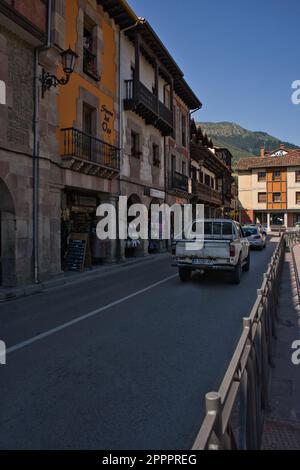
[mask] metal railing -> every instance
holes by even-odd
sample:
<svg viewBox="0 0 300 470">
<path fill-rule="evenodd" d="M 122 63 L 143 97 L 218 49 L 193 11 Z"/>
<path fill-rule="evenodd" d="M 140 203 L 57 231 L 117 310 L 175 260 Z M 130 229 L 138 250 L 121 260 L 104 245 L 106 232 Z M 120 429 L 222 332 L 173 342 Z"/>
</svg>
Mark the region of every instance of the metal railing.
<svg viewBox="0 0 300 470">
<path fill-rule="evenodd" d="M 286 247 L 300 241 L 300 233 L 288 232 L 280 236 L 280 240 L 273 254 L 266 273 L 264 274 L 262 286 L 257 292 L 257 297 L 249 316 L 243 319 L 243 330 L 226 373 L 218 391 L 207 393 L 206 398 L 206 415 L 193 446 L 193 450 L 216 449 L 238 449 L 255 450 L 261 448 L 264 418 L 269 406 L 268 392 L 270 368 L 273 364 L 272 359 L 272 340 L 275 336 L 278 311 L 278 302 L 280 275 Z"/>
<path fill-rule="evenodd" d="M 119 153 L 119 149 L 97 138 L 91 136 L 83 132 L 73 128 L 65 128 L 60 130 L 63 134 L 62 156 L 72 156 L 84 160 L 99 164 L 112 169 L 119 170 L 120 166 Z"/>
<path fill-rule="evenodd" d="M 129 80 L 125 80 L 125 99 L 130 101 L 135 100 L 143 105 L 148 109 L 155 115 L 160 118 L 172 127 L 173 127 L 173 114 L 171 110 L 163 103 L 159 100 L 157 96 L 152 92 L 141 82 L 135 83 L 133 79 Z"/>
<path fill-rule="evenodd" d="M 188 193 L 189 179 L 187 176 L 175 171 L 169 173 L 169 188 L 172 189 L 178 189 Z"/>
</svg>

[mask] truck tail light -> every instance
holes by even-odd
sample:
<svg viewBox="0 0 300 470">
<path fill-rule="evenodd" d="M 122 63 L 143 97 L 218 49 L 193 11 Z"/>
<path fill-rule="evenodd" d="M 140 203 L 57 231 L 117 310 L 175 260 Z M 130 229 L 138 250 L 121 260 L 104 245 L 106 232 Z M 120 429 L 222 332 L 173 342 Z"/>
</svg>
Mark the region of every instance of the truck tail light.
<svg viewBox="0 0 300 470">
<path fill-rule="evenodd" d="M 230 257 L 235 257 L 236 250 L 235 249 L 235 245 L 231 244 L 230 245 Z"/>
</svg>

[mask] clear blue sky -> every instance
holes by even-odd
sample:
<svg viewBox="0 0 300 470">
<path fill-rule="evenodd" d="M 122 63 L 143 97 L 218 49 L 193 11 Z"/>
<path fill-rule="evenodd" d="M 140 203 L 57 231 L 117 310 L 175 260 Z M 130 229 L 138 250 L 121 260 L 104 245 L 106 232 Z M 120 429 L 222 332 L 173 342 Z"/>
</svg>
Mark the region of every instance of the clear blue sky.
<svg viewBox="0 0 300 470">
<path fill-rule="evenodd" d="M 300 146 L 300 106 L 291 103 L 291 85 L 294 80 L 300 80 L 300 0 L 127 0 L 137 15 L 144 17 L 148 20 L 185 74 L 185 78 L 203 103 L 203 108 L 196 116 L 198 121 L 229 121 L 236 122 L 247 129 L 266 131 L 282 140 L 286 140 Z"/>
</svg>

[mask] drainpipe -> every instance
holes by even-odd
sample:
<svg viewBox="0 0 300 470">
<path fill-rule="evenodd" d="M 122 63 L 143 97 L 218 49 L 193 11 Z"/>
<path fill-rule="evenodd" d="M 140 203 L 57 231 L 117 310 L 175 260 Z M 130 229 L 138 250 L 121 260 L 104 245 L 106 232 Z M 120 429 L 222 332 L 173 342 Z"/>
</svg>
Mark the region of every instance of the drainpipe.
<svg viewBox="0 0 300 470">
<path fill-rule="evenodd" d="M 120 164 L 120 171 L 118 179 L 119 185 L 119 197 L 121 194 L 121 167 L 123 159 L 123 99 L 122 88 L 123 84 L 121 81 L 121 55 L 122 57 L 121 48 L 122 43 L 121 38 L 121 34 L 127 31 L 135 28 L 140 22 L 139 18 L 133 25 L 121 30 L 119 27 L 118 42 L 118 94 L 119 98 L 118 109 L 119 113 L 118 132 L 118 144 L 120 155 L 119 154 Z M 118 241 L 119 249 L 118 258 L 121 259 L 121 242 L 118 236 Z M 117 217 L 117 233 L 119 233 L 119 217 Z"/>
<path fill-rule="evenodd" d="M 40 91 L 39 76 L 39 55 L 40 51 L 51 47 L 51 36 L 52 14 L 52 0 L 48 0 L 47 11 L 47 42 L 42 46 L 35 48 L 34 53 L 34 91 L 33 95 L 34 103 L 33 132 L 33 278 L 35 284 L 39 284 L 40 280 L 39 275 L 39 151 L 40 147 L 39 124 L 39 95 Z"/>
<path fill-rule="evenodd" d="M 122 45 L 121 38 L 121 33 L 125 33 L 127 31 L 135 28 L 140 23 L 142 19 L 137 20 L 133 25 L 123 29 L 119 29 L 119 45 L 118 50 L 119 48 L 118 69 L 119 78 L 118 81 L 119 107 L 119 130 L 118 128 L 119 133 L 118 144 L 120 151 L 120 161 L 122 161 L 123 151 L 123 98 L 122 93 L 121 72 L 121 43 Z M 120 178 L 119 176 L 120 190 L 121 188 L 121 183 Z"/>
</svg>

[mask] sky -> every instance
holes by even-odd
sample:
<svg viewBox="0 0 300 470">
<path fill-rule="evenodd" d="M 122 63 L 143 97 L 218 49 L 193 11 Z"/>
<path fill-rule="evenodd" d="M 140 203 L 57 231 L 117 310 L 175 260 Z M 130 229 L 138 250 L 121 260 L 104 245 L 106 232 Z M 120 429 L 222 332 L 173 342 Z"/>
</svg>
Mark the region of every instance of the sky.
<svg viewBox="0 0 300 470">
<path fill-rule="evenodd" d="M 187 81 L 203 104 L 202 110 L 195 115 L 198 121 L 226 121 L 235 122 L 248 129 L 255 131 L 265 131 L 280 139 L 300 146 L 300 104 L 296 105 L 292 103 L 292 83 L 296 80 L 300 80 L 300 0 L 127 0 L 138 16 L 146 17 L 183 72 Z"/>
</svg>

